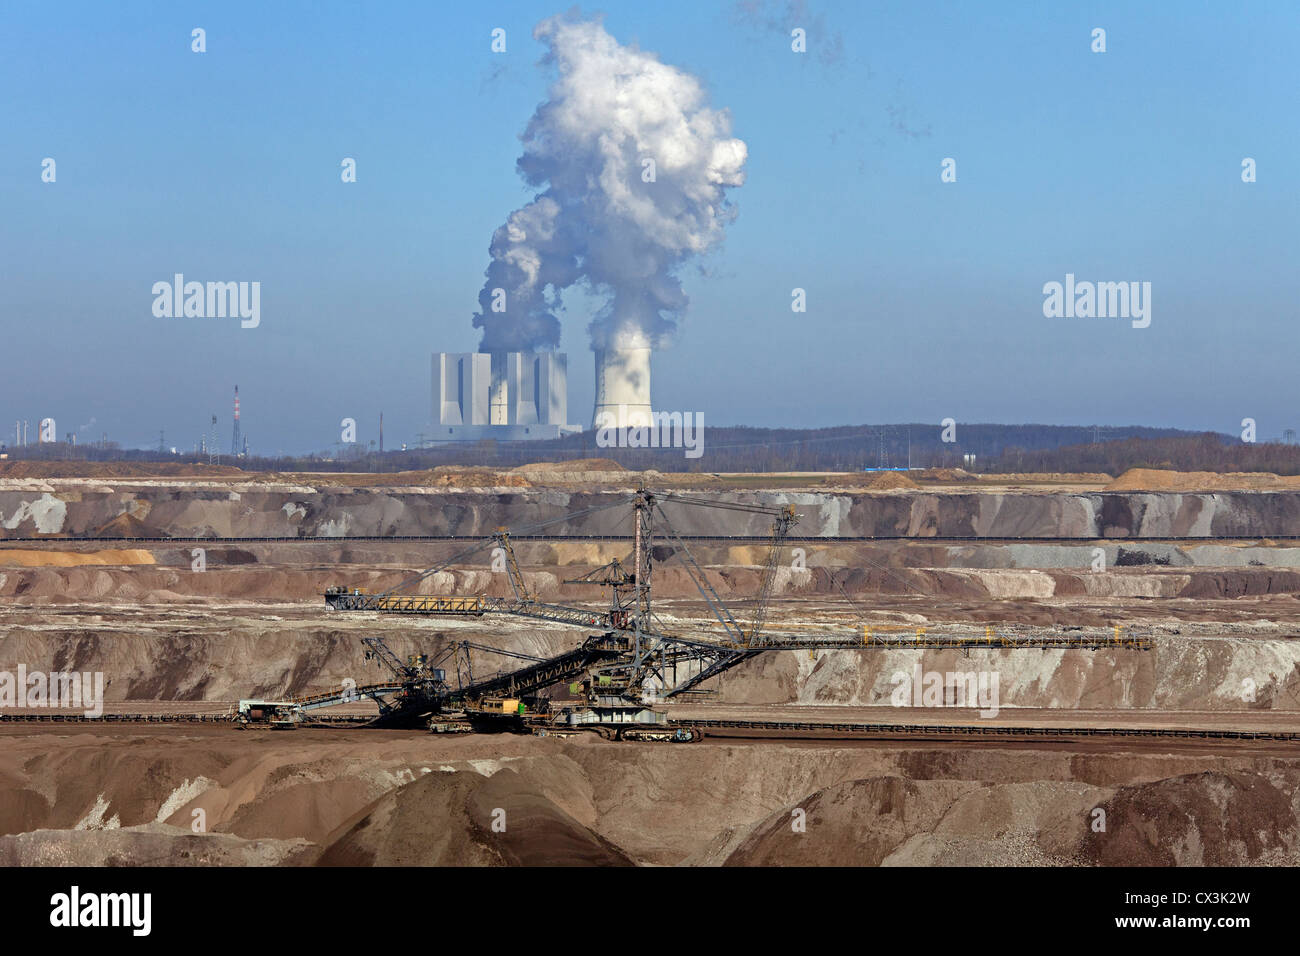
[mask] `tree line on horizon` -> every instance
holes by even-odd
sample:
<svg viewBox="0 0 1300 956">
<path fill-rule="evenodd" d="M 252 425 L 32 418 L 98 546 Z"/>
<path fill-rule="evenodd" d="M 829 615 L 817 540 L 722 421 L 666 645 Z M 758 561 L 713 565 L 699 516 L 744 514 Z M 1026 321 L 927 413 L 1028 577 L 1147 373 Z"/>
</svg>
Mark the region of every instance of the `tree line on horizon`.
<svg viewBox="0 0 1300 956">
<path fill-rule="evenodd" d="M 220 463 L 251 471 L 322 471 L 389 472 L 453 466 L 508 468 L 525 464 L 596 458 L 612 460 L 629 469 L 696 472 L 857 471 L 868 469 L 962 468 L 973 473 L 1100 472 L 1116 475 L 1135 467 L 1196 471 L 1265 471 L 1288 475 L 1300 474 L 1300 445 L 1272 442 L 1248 443 L 1217 433 L 1143 427 L 959 424 L 946 432 L 934 424 L 852 426 L 818 429 L 775 429 L 740 426 L 709 427 L 704 434 L 703 455 L 688 459 L 681 448 L 603 448 L 592 430 L 550 441 L 522 442 L 483 441 L 377 453 L 360 448 L 342 458 L 335 452 L 285 457 L 237 459 L 221 455 Z M 75 446 L 59 443 L 7 449 L 11 460 L 49 460 L 165 462 L 207 465 L 208 455 L 162 455 L 156 450 L 126 450 L 113 445 Z"/>
<path fill-rule="evenodd" d="M 1117 476 L 1133 468 L 1226 473 L 1231 472 L 1268 472 L 1280 475 L 1300 475 L 1300 445 L 1277 442 L 1247 443 L 1214 433 L 1149 438 L 1129 438 L 1049 449 L 1006 448 L 982 470 L 992 473 L 1054 472 L 1059 473 L 1097 472 Z"/>
</svg>

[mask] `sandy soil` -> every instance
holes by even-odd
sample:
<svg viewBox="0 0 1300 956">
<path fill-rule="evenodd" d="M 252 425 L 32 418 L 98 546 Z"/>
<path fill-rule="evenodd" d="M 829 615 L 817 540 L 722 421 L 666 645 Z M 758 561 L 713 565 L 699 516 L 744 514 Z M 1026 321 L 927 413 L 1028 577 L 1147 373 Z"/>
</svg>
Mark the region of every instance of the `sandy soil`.
<svg viewBox="0 0 1300 956">
<path fill-rule="evenodd" d="M 1135 468 L 1127 471 L 1104 487 L 1109 491 L 1148 491 L 1161 492 L 1233 490 L 1291 490 L 1300 489 L 1300 476 L 1280 476 L 1270 473 L 1249 473 L 1183 472 L 1153 469 Z"/>
<path fill-rule="evenodd" d="M 572 863 L 740 865 L 771 862 L 828 864 L 1005 863 L 1297 863 L 1296 792 L 1298 757 L 1163 754 L 1142 749 L 1084 755 L 1048 750 L 973 749 L 957 746 L 710 742 L 688 745 L 616 744 L 583 737 L 567 739 L 496 736 L 437 737 L 377 731 L 237 732 L 208 727 L 1 732 L 0 860 L 11 864 L 76 859 L 94 862 L 394 864 L 399 865 Z M 1089 827 L 1098 808 L 1105 810 L 1109 835 L 1103 840 Z M 192 832 L 200 810 L 207 832 Z M 801 810 L 804 830 L 791 828 Z"/>
</svg>

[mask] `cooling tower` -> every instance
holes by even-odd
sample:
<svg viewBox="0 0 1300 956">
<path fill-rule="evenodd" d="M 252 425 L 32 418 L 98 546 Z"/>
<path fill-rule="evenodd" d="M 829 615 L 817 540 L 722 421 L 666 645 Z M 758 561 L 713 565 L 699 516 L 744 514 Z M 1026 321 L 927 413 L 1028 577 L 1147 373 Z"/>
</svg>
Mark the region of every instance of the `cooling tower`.
<svg viewBox="0 0 1300 956">
<path fill-rule="evenodd" d="M 651 424 L 650 372 L 650 348 L 632 348 L 628 349 L 604 349 L 595 351 L 595 404 L 592 424 L 597 428 L 608 427 L 621 428 L 647 426 Z"/>
</svg>

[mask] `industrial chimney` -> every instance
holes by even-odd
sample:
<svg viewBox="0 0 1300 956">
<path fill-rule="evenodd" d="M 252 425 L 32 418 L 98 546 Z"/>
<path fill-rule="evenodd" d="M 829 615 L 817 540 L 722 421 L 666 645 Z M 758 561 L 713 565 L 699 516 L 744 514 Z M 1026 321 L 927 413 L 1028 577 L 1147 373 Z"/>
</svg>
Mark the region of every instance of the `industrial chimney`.
<svg viewBox="0 0 1300 956">
<path fill-rule="evenodd" d="M 609 349 L 595 350 L 595 402 L 592 425 L 596 428 L 609 427 L 620 428 L 648 426 L 652 424 L 650 389 L 650 348 Z"/>
<path fill-rule="evenodd" d="M 240 401 L 237 384 L 234 391 L 233 421 L 232 456 L 238 457 L 241 453 Z"/>
</svg>

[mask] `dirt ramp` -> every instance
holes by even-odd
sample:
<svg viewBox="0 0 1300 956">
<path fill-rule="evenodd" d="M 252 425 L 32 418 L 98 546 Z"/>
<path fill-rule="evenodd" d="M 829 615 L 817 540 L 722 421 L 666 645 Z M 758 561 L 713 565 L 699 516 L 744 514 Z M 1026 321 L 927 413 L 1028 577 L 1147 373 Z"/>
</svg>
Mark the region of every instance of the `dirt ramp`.
<svg viewBox="0 0 1300 956">
<path fill-rule="evenodd" d="M 458 866 L 473 865 L 622 866 L 634 863 L 623 851 L 578 821 L 523 776 L 506 767 L 486 777 L 478 773 L 447 770 L 430 773 L 385 796 L 338 829 L 328 840 L 317 864 L 327 866 Z"/>
</svg>

